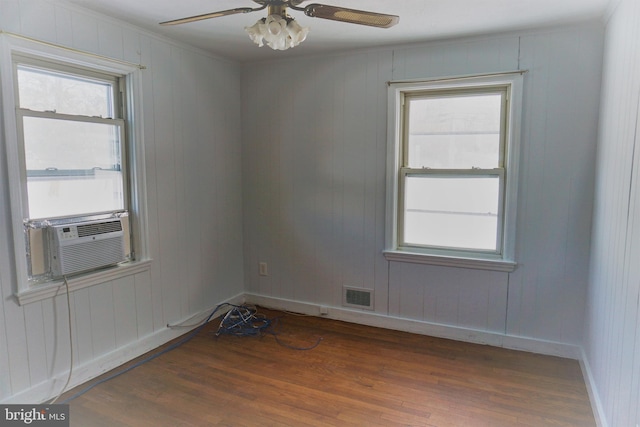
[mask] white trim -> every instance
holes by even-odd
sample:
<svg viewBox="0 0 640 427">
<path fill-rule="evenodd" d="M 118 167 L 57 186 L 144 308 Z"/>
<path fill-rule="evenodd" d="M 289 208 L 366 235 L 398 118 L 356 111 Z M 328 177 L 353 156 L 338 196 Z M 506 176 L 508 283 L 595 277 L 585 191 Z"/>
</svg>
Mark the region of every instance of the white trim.
<svg viewBox="0 0 640 427">
<path fill-rule="evenodd" d="M 599 400 L 593 400 L 591 392 L 595 389 L 588 365 L 581 361 L 586 357 L 580 347 L 568 344 L 502 334 L 494 332 L 476 330 L 383 315 L 366 310 L 355 310 L 308 303 L 250 293 L 242 293 L 221 302 L 239 305 L 244 303 L 257 305 L 268 308 L 299 313 L 370 326 L 472 343 L 482 344 L 509 349 L 580 360 L 590 393 L 594 407 L 600 409 L 600 418 L 596 417 L 600 427 L 608 427 L 604 420 Z M 184 329 L 173 329 L 166 327 L 116 350 L 74 368 L 69 390 L 150 351 L 188 332 Z M 68 370 L 26 390 L 2 400 L 0 404 L 8 404 L 26 402 L 43 402 L 59 392 L 67 377 Z M 205 316 L 213 311 L 213 307 L 187 317 L 183 321 Z M 221 309 L 220 316 L 226 312 Z"/>
<path fill-rule="evenodd" d="M 580 364 L 592 409 L 595 420 L 598 427 L 609 427 L 606 418 L 606 413 L 599 395 L 598 390 L 589 361 L 583 348 L 582 347 L 581 352 Z"/>
<path fill-rule="evenodd" d="M 457 76 L 434 79 L 389 82 L 388 101 L 387 183 L 385 237 L 385 257 L 401 262 L 416 262 L 470 268 L 495 269 L 499 271 L 512 271 L 515 267 L 515 244 L 518 184 L 520 156 L 519 150 L 521 127 L 523 74 L 528 71 L 513 71 L 472 76 Z M 494 254 L 460 250 L 445 251 L 429 248 L 422 250 L 406 249 L 399 246 L 398 226 L 399 216 L 399 184 L 401 180 L 399 173 L 402 162 L 400 154 L 402 141 L 402 110 L 401 105 L 404 92 L 424 90 L 450 90 L 462 88 L 475 88 L 496 86 L 503 85 L 508 86 L 507 99 L 508 106 L 507 141 L 504 165 L 506 170 L 504 198 L 502 250 L 497 263 Z M 424 257 L 423 261 L 418 261 L 420 257 Z M 451 261 L 460 258 L 458 262 Z M 399 255 L 406 252 L 406 256 Z"/>
<path fill-rule="evenodd" d="M 23 200 L 23 193 L 21 185 L 14 185 L 20 183 L 21 171 L 18 160 L 20 156 L 17 143 L 18 137 L 16 110 L 15 87 L 13 80 L 13 68 L 12 53 L 15 48 L 8 36 L 0 33 L 0 81 L 2 100 L 2 109 L 4 133 L 4 142 L 6 153 L 7 172 L 9 183 L 9 208 L 11 223 L 13 252 L 16 269 L 16 281 L 18 289 L 13 289 L 17 291 L 21 289 L 21 284 L 27 280 L 28 272 L 22 215 L 22 209 L 26 204 L 26 200 Z"/>
<path fill-rule="evenodd" d="M 424 85 L 424 83 L 435 82 L 444 82 L 451 83 L 461 81 L 472 80 L 479 78 L 489 78 L 519 74 L 524 74 L 528 73 L 528 70 L 515 70 L 513 71 L 500 72 L 480 74 L 474 74 L 454 76 L 446 76 L 417 79 L 396 80 L 387 82 L 389 86 L 398 84 L 402 85 L 415 84 L 420 87 Z"/>
<path fill-rule="evenodd" d="M 145 261 L 123 263 L 113 267 L 74 277 L 68 278 L 69 290 L 72 292 L 88 287 L 147 271 L 150 269 L 152 260 L 143 260 Z M 62 280 L 57 280 L 36 285 L 32 285 L 29 289 L 16 293 L 15 296 L 20 305 L 24 305 L 61 295 L 66 294 L 66 288 Z"/>
<path fill-rule="evenodd" d="M 458 257 L 450 256 L 444 256 L 397 250 L 384 250 L 383 254 L 388 261 L 437 265 L 451 267 L 498 271 L 505 272 L 511 272 L 515 270 L 517 266 L 515 262 L 498 259 L 471 258 L 462 256 Z"/>
<path fill-rule="evenodd" d="M 127 190 L 132 192 L 129 209 L 132 214 L 135 243 L 135 259 L 143 261 L 149 259 L 144 153 L 144 139 L 143 130 L 141 66 L 116 59 L 112 59 L 0 31 L 0 77 L 4 134 L 9 180 L 9 194 L 14 260 L 16 266 L 15 293 L 21 304 L 33 301 L 31 297 L 22 298 L 29 295 L 33 285 L 28 280 L 27 251 L 23 224 L 25 200 L 21 188 L 22 174 L 19 159 L 18 134 L 13 63 L 13 54 L 25 55 L 92 70 L 124 76 L 129 92 L 126 116 L 128 133 L 127 149 L 132 157 L 129 162 L 129 179 L 134 188 Z M 92 274 L 87 281 L 93 284 Z M 41 295 L 38 289 L 33 295 Z"/>
<path fill-rule="evenodd" d="M 188 329 L 173 329 L 166 327 L 131 343 L 74 368 L 71 380 L 67 389 L 69 390 L 120 366 L 129 361 L 161 346 L 187 333 L 198 326 Z M 69 371 L 67 370 L 49 379 L 1 401 L 0 404 L 14 404 L 28 402 L 45 402 L 60 392 L 61 387 L 65 384 Z M 244 303 L 243 295 L 239 294 L 220 303 L 221 304 L 227 303 L 238 305 Z M 209 315 L 217 305 L 208 309 L 189 317 Z M 221 309 L 210 321 L 226 313 L 225 309 Z"/>
<path fill-rule="evenodd" d="M 141 69 L 147 69 L 144 65 L 107 57 L 90 52 L 77 49 L 32 38 L 27 36 L 0 30 L 0 37 L 2 35 L 26 42 L 25 45 L 29 45 L 32 46 L 34 44 L 41 45 L 42 48 L 52 48 L 59 51 L 63 50 L 69 53 L 64 57 L 68 57 L 80 55 L 82 58 L 79 62 L 85 63 L 87 56 L 100 63 L 105 62 L 109 64 L 117 63 L 127 68 L 135 67 Z M 36 55 L 42 57 L 41 51 L 36 48 Z M 21 43 L 16 41 L 16 44 Z"/>
<path fill-rule="evenodd" d="M 321 305 L 271 297 L 257 294 L 245 293 L 245 299 L 246 303 L 279 310 L 295 312 L 315 316 L 320 316 L 353 323 L 418 334 L 472 343 L 482 344 L 511 349 L 578 360 L 581 355 L 580 347 L 568 344 L 503 334 L 495 332 L 484 331 L 391 316 L 379 314 L 366 310 L 356 310 L 339 307 L 329 307 Z"/>
<path fill-rule="evenodd" d="M 148 244 L 149 240 L 147 214 L 148 210 L 147 197 L 144 129 L 143 120 L 143 94 L 142 71 L 136 69 L 125 78 L 127 96 L 125 110 L 126 119 L 129 124 L 127 128 L 128 171 L 129 185 L 129 206 L 131 226 L 136 232 L 134 237 L 137 241 L 132 242 L 135 251 L 134 258 L 140 260 L 152 258 Z"/>
</svg>

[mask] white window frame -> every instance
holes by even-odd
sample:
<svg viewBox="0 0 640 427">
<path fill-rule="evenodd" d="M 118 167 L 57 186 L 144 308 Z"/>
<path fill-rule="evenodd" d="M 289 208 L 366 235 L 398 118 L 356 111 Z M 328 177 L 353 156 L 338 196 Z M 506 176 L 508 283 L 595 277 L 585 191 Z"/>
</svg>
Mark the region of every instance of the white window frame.
<svg viewBox="0 0 640 427">
<path fill-rule="evenodd" d="M 7 172 L 9 180 L 9 194 L 16 280 L 15 295 L 20 305 L 55 296 L 64 282 L 60 280 L 50 280 L 42 283 L 29 280 L 29 271 L 27 259 L 27 247 L 24 224 L 26 200 L 26 171 L 22 170 L 21 153 L 15 91 L 17 87 L 14 72 L 14 57 L 28 57 L 65 66 L 121 76 L 126 87 L 125 112 L 127 151 L 126 156 L 128 163 L 122 167 L 128 167 L 127 182 L 129 218 L 132 230 L 132 239 L 135 243 L 135 257 L 130 262 L 106 269 L 69 278 L 69 290 L 78 289 L 144 271 L 149 268 L 148 236 L 142 114 L 142 79 L 141 66 L 31 39 L 3 32 L 0 36 L 0 80 L 2 92 L 2 109 Z"/>
<path fill-rule="evenodd" d="M 500 271 L 513 271 L 516 267 L 515 246 L 520 130 L 523 76 L 523 71 L 473 76 L 465 76 L 427 80 L 390 82 L 388 92 L 388 148 L 385 246 L 384 255 L 390 261 L 406 262 Z M 500 250 L 494 252 L 410 246 L 403 246 L 400 237 L 403 197 L 403 173 L 438 174 L 438 170 L 417 171 L 403 168 L 405 151 L 404 145 L 403 100 L 406 95 L 421 92 L 445 93 L 450 91 L 479 90 L 504 86 L 506 90 L 506 131 L 504 137 L 503 168 L 494 172 L 503 180 L 499 217 L 503 220 L 498 232 Z M 470 169 L 467 174 L 489 173 Z"/>
<path fill-rule="evenodd" d="M 126 124 L 125 116 L 126 112 L 125 106 L 120 104 L 120 99 L 126 99 L 126 91 L 124 85 L 124 77 L 110 74 L 98 73 L 94 70 L 88 70 L 76 68 L 72 68 L 67 65 L 32 57 L 13 55 L 14 74 L 19 66 L 79 77 L 88 78 L 110 83 L 112 87 L 115 117 L 91 117 L 78 114 L 64 114 L 54 111 L 37 111 L 16 107 L 16 121 L 18 128 L 18 149 L 20 157 L 20 164 L 26 164 L 24 132 L 24 124 L 20 125 L 27 118 L 41 118 L 72 122 L 84 122 L 103 125 L 118 126 L 122 153 L 121 163 L 123 183 L 123 207 L 116 212 L 126 213 L 128 209 L 129 191 L 128 186 L 127 143 L 128 139 L 125 134 Z M 23 217 L 35 222 L 39 220 L 63 219 L 63 217 L 49 217 L 41 218 L 33 215 L 29 208 L 26 197 L 27 189 L 22 187 L 24 207 L 22 207 Z M 117 211 L 99 212 L 95 211 L 82 215 L 69 215 L 70 218 L 78 219 L 84 217 L 90 217 Z M 19 92 L 18 82 L 14 79 L 14 94 Z M 20 178 L 22 185 L 28 181 L 24 175 Z M 28 175 L 28 171 L 22 169 L 20 173 Z"/>
</svg>

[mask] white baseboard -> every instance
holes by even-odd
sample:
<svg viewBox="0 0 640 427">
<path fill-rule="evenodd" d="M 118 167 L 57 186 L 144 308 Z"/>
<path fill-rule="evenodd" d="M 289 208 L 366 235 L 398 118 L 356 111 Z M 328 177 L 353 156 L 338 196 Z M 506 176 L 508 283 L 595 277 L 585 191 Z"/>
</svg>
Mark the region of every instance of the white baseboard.
<svg viewBox="0 0 640 427">
<path fill-rule="evenodd" d="M 581 369 L 583 373 L 584 379 L 589 397 L 595 419 L 598 427 L 609 427 L 605 416 L 605 412 L 598 392 L 590 365 L 586 354 L 583 349 L 580 360 Z"/>
<path fill-rule="evenodd" d="M 247 303 L 284 311 L 288 311 L 388 329 L 505 348 L 580 360 L 595 411 L 602 414 L 588 366 L 583 360 L 584 355 L 580 347 L 573 345 L 513 336 L 492 332 L 476 330 L 383 315 L 369 311 L 363 311 L 339 307 L 332 307 L 248 293 L 244 293 L 222 302 L 237 305 Z M 188 332 L 189 328 L 177 330 L 166 327 L 148 336 L 74 368 L 68 389 L 74 388 L 158 347 Z M 67 381 L 68 370 L 48 380 L 1 401 L 1 404 L 45 402 L 56 396 Z M 213 308 L 194 314 L 187 319 L 204 318 Z M 221 310 L 218 316 L 224 314 L 226 310 Z M 599 423 L 603 427 L 608 427 L 603 423 Z"/>
<path fill-rule="evenodd" d="M 172 329 L 168 327 L 159 330 L 145 337 L 81 365 L 74 366 L 72 376 L 67 390 L 74 388 L 152 350 L 157 348 L 197 327 L 197 325 L 191 328 Z M 59 394 L 67 380 L 69 372 L 68 370 L 43 382 L 1 401 L 0 404 L 11 404 L 40 403 L 49 401 Z M 217 305 L 192 315 L 180 322 L 175 322 L 178 324 L 190 319 L 200 318 L 204 321 Z M 220 303 L 221 304 L 227 303 L 237 305 L 244 304 L 244 295 L 240 294 Z M 229 310 L 222 308 L 212 318 L 223 315 Z"/>
<path fill-rule="evenodd" d="M 245 302 L 269 308 L 317 316 L 354 323 L 419 334 L 473 343 L 482 344 L 535 353 L 579 360 L 582 356 L 581 347 L 568 344 L 515 336 L 433 323 L 384 315 L 369 311 L 363 311 L 339 307 L 330 307 L 290 300 L 259 295 L 260 294 L 245 293 Z M 321 315 L 321 309 L 327 313 Z"/>
<path fill-rule="evenodd" d="M 604 411 L 587 357 L 582 347 L 574 345 L 477 330 L 389 316 L 379 314 L 369 311 L 349 309 L 342 307 L 331 307 L 308 303 L 247 293 L 244 302 L 269 308 L 300 313 L 371 326 L 473 343 L 482 344 L 546 355 L 555 356 L 577 360 L 580 364 L 594 416 L 598 427 L 608 427 Z"/>
</svg>

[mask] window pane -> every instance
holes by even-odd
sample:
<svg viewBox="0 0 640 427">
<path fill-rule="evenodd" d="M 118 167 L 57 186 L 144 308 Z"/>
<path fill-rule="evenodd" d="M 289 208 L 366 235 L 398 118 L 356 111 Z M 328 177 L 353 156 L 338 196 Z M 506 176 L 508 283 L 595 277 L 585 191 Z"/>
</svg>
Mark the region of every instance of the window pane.
<svg viewBox="0 0 640 427">
<path fill-rule="evenodd" d="M 37 111 L 54 111 L 61 114 L 80 115 L 95 117 L 113 118 L 113 83 L 82 78 L 72 75 L 18 66 L 19 103 L 21 108 Z"/>
<path fill-rule="evenodd" d="M 500 167 L 500 139 L 502 94 L 492 94 L 420 98 L 409 98 L 409 112 L 408 167 L 417 168 L 465 169 L 473 167 L 487 169 Z"/>
<path fill-rule="evenodd" d="M 498 176 L 482 177 L 475 176 L 463 177 L 421 176 L 406 176 L 405 183 L 404 234 L 403 239 L 405 244 L 479 250 L 496 250 L 500 180 Z"/>
<path fill-rule="evenodd" d="M 75 215 L 124 209 L 124 199 L 121 154 L 120 127 L 118 125 L 69 121 L 31 117 L 23 117 L 29 212 L 30 219 Z"/>
</svg>

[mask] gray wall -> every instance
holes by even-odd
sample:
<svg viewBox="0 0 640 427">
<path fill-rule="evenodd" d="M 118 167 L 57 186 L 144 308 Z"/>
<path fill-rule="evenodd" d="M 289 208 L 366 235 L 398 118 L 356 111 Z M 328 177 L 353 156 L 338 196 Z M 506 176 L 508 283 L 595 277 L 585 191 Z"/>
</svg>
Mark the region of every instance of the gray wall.
<svg viewBox="0 0 640 427">
<path fill-rule="evenodd" d="M 603 38 L 603 27 L 598 23 L 570 28 L 545 30 L 298 59 L 247 64 L 243 69 L 243 190 L 245 279 L 247 292 L 263 296 L 340 308 L 343 285 L 375 289 L 375 314 L 573 345 L 582 344 L 587 281 Z M 517 237 L 517 269 L 511 274 L 386 261 L 381 252 L 384 247 L 387 81 L 519 70 L 530 70 L 525 76 Z M 268 262 L 270 276 L 259 276 L 258 262 Z"/>
<path fill-rule="evenodd" d="M 587 310 L 587 336 L 584 347 L 591 380 L 599 397 L 601 415 L 610 426 L 635 426 L 640 424 L 640 189 L 639 173 L 640 169 L 640 1 L 624 0 L 619 2 L 607 24 L 598 153 L 593 236 Z"/>
<path fill-rule="evenodd" d="M 271 62 L 251 63 L 243 67 L 139 30 L 125 24 L 57 2 L 42 0 L 3 0 L 0 29 L 145 65 L 143 96 L 151 256 L 154 260 L 148 272 L 72 292 L 74 355 L 82 375 L 89 377 L 107 368 L 115 352 L 121 360 L 158 343 L 167 323 L 188 317 L 243 292 L 311 304 L 341 307 L 342 285 L 375 288 L 375 314 L 390 320 L 398 318 L 574 346 L 585 344 L 585 363 L 601 414 L 612 426 L 638 423 L 639 376 L 638 279 L 637 173 L 640 155 L 633 157 L 640 81 L 638 20 L 640 14 L 637 2 L 624 0 L 609 22 L 605 39 L 601 24 L 593 24 Z M 510 274 L 385 261 L 380 251 L 384 248 L 387 81 L 514 70 L 530 70 L 525 77 L 517 238 L 518 269 Z M 19 307 L 12 297 L 15 286 L 9 218 L 9 201 L 4 140 L 0 142 L 0 401 L 39 400 L 67 372 L 69 356 L 64 296 Z M 606 52 L 591 271 L 589 261 L 603 46 Z M 269 276 L 258 276 L 258 262 L 269 262 Z"/>
<path fill-rule="evenodd" d="M 211 307 L 243 291 L 241 228 L 240 70 L 238 65 L 145 33 L 119 22 L 72 8 L 60 2 L 33 0 L 3 0 L 0 4 L 0 29 L 147 66 L 143 73 L 143 109 L 150 255 L 154 259 L 149 270 L 132 276 L 72 292 L 71 299 L 75 365 L 77 378 L 90 377 L 172 337 L 165 326 Z M 0 140 L 0 401 L 11 398 L 24 402 L 43 399 L 63 385 L 69 365 L 69 347 L 66 299 L 64 295 L 19 307 L 12 296 L 15 289 L 12 244 L 10 240 L 10 215 L 4 139 Z M 53 388 L 50 379 L 63 376 Z"/>
</svg>

